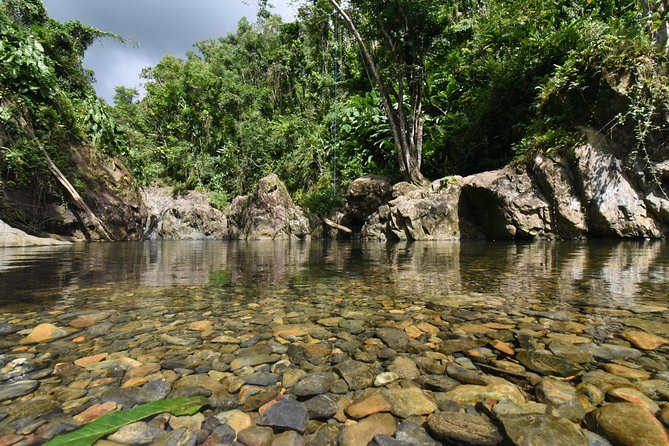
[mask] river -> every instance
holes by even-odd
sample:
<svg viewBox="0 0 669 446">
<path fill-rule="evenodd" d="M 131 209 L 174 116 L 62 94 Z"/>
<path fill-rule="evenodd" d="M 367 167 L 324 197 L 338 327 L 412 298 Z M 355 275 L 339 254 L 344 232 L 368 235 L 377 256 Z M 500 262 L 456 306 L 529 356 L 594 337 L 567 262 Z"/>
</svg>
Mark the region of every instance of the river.
<svg viewBox="0 0 669 446">
<path fill-rule="evenodd" d="M 0 249 L 0 402 L 0 436 L 46 439 L 59 432 L 47 415 L 56 411 L 72 418 L 109 400 L 121 408 L 147 401 L 135 395 L 129 400 L 114 396 L 121 390 L 141 390 L 159 380 L 175 386 L 159 397 L 190 394 L 182 388 L 205 388 L 204 396 L 219 397 L 206 414 L 210 418 L 228 411 L 258 412 L 239 392 L 251 385 L 263 404 L 291 389 L 297 379 L 287 371 L 299 368 L 299 374 L 336 371 L 326 392 L 353 400 L 381 386 L 391 393 L 408 380 L 420 384 L 439 411 L 475 402 L 459 394 L 473 379 L 462 374 L 472 372 L 486 378 L 477 385 L 493 385 L 501 378 L 516 388 L 512 402 L 523 405 L 538 401 L 553 415 L 578 422 L 585 433 L 584 416 L 610 403 L 635 399 L 615 392 L 616 387 L 643 392 L 656 413 L 669 405 L 669 347 L 665 342 L 669 334 L 669 245 L 663 242 L 539 242 L 342 243 L 313 241 L 309 242 L 185 242 L 93 243 L 51 248 Z M 569 382 L 580 407 L 575 415 L 545 394 L 546 379 L 556 377 Z M 387 385 L 359 384 L 342 365 L 350 362 L 373 369 L 372 378 L 391 372 L 399 375 Z M 178 386 L 195 375 L 217 383 Z M 245 377 L 262 373 L 279 377 L 260 384 Z M 34 328 L 48 323 L 46 338 L 31 338 Z M 342 425 L 334 435 L 343 435 L 347 424 L 329 416 L 320 420 Z M 17 428 L 17 420 L 35 420 L 34 430 Z M 404 415 L 393 407 L 396 422 L 429 412 Z M 513 440 L 513 427 L 501 422 L 503 436 Z M 593 384 L 602 394 L 593 397 L 582 388 Z M 311 435 L 324 427 L 313 424 Z M 620 441 L 602 427 L 611 441 Z M 62 363 L 74 367 L 64 373 Z M 244 363 L 249 356 L 261 359 Z"/>
</svg>

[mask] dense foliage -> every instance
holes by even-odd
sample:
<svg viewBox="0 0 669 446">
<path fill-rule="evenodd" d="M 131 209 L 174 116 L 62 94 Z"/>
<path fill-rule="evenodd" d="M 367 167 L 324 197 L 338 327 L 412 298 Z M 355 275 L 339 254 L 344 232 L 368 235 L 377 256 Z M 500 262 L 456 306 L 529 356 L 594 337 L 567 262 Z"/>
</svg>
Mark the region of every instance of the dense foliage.
<svg viewBox="0 0 669 446">
<path fill-rule="evenodd" d="M 3 0 L 0 4 L 0 147 L 1 185 L 19 185 L 45 179 L 46 166 L 36 143 L 41 142 L 54 160 L 66 160 L 73 145 L 89 142 L 112 151 L 116 149 L 115 125 L 110 113 L 110 107 L 97 98 L 91 84 L 92 74 L 82 67 L 83 54 L 96 38 L 110 35 L 76 21 L 61 23 L 48 17 L 40 0 Z M 68 163 L 59 162 L 62 167 Z"/>
<path fill-rule="evenodd" d="M 360 175 L 378 173 L 401 179 L 395 144 L 380 92 L 362 58 L 360 48 L 330 0 L 302 1 L 296 20 L 286 24 L 263 3 L 255 22 L 241 20 L 235 33 L 195 44 L 194 50 L 182 58 L 167 55 L 157 66 L 145 68 L 146 94 L 119 86 L 112 110 L 93 95 L 90 74 L 81 68 L 81 56 L 93 39 L 104 34 L 77 22 L 59 23 L 47 17 L 39 0 L 5 0 L 0 11 L 0 95 L 0 121 L 6 133 L 15 135 L 3 150 L 3 178 L 18 181 L 27 170 L 39 165 L 21 126 L 19 116 L 25 117 L 54 154 L 74 141 L 85 141 L 122 156 L 140 182 L 172 185 L 176 191 L 197 188 L 213 191 L 213 203 L 223 207 L 233 195 L 247 192 L 260 177 L 275 171 L 301 203 L 318 212 L 340 202 L 339 195 L 348 182 Z M 624 126 L 634 136 L 639 153 L 665 129 L 659 118 L 666 113 L 666 1 L 604 0 L 448 0 L 392 1 L 358 0 L 341 2 L 391 87 L 394 111 L 419 112 L 422 173 L 430 179 L 500 167 L 511 160 L 544 149 L 571 147 L 579 141 L 584 127 L 605 133 Z"/>
</svg>

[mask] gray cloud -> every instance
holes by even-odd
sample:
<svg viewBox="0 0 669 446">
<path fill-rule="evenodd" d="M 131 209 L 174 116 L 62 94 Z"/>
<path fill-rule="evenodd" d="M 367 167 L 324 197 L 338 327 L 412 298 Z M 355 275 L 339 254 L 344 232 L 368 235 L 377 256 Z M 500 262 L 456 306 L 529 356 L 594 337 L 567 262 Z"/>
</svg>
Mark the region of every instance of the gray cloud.
<svg viewBox="0 0 669 446">
<path fill-rule="evenodd" d="M 137 42 L 138 46 L 125 44 L 109 39 L 100 40 L 87 51 L 84 64 L 95 72 L 96 81 L 95 88 L 99 95 L 111 103 L 116 85 L 139 87 L 141 83 L 139 76 L 142 68 L 156 64 L 166 53 L 181 56 L 193 49 L 192 45 L 198 41 L 222 36 L 234 31 L 239 20 L 245 16 L 253 21 L 257 12 L 257 6 L 254 0 L 245 1 L 237 0 L 143 0 L 43 0 L 50 16 L 60 21 L 77 20 L 105 31 L 112 32 Z M 289 4 L 289 0 L 273 0 L 274 12 L 290 19 L 293 15 L 293 9 Z"/>
</svg>

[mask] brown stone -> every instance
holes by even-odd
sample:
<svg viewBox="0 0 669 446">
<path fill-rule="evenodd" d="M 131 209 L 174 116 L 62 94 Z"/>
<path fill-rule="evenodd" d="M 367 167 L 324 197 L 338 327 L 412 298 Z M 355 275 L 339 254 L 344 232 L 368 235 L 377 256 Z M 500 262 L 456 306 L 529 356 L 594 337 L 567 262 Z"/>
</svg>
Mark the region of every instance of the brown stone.
<svg viewBox="0 0 669 446">
<path fill-rule="evenodd" d="M 656 349 L 665 344 L 669 343 L 669 340 L 658 336 L 641 331 L 635 330 L 628 330 L 623 333 L 623 337 L 637 347 L 644 350 L 652 350 Z"/>
<path fill-rule="evenodd" d="M 391 404 L 381 393 L 375 393 L 355 401 L 346 408 L 346 413 L 351 417 L 357 419 L 363 418 L 376 413 L 383 412 L 390 412 L 392 408 Z"/>
<path fill-rule="evenodd" d="M 125 377 L 126 379 L 133 378 L 137 378 L 144 377 L 153 373 L 160 371 L 161 369 L 160 365 L 155 363 L 147 363 L 131 369 L 126 372 Z"/>
<path fill-rule="evenodd" d="M 110 401 L 105 403 L 99 404 L 92 406 L 80 413 L 73 417 L 78 423 L 85 424 L 91 422 L 118 408 L 117 402 Z"/>
<path fill-rule="evenodd" d="M 145 377 L 137 377 L 133 378 L 130 378 L 123 382 L 122 387 L 123 388 L 130 388 L 139 387 L 147 383 L 148 379 Z"/>
<path fill-rule="evenodd" d="M 48 323 L 37 325 L 31 332 L 31 333 L 20 341 L 21 344 L 28 344 L 43 343 L 58 339 L 68 335 L 67 331 Z"/>
<path fill-rule="evenodd" d="M 650 373 L 642 369 L 635 369 L 618 364 L 612 363 L 607 363 L 602 366 L 603 369 L 610 373 L 614 375 L 623 377 L 634 380 L 648 380 L 650 377 Z"/>
<path fill-rule="evenodd" d="M 201 320 L 203 321 L 198 321 L 192 322 L 188 325 L 188 329 L 190 330 L 204 332 L 213 330 L 212 329 L 212 322 L 208 320 Z"/>
<path fill-rule="evenodd" d="M 589 415 L 591 427 L 601 432 L 616 445 L 621 446 L 669 446 L 669 436 L 666 430 L 653 414 L 642 406 L 629 403 L 614 403 L 605 405 L 594 411 Z"/>
<path fill-rule="evenodd" d="M 367 446 L 369 442 L 373 439 L 375 435 L 385 435 L 392 436 L 395 432 L 397 428 L 396 420 L 391 414 L 374 414 L 362 420 L 355 424 L 350 425 L 344 428 L 339 435 L 338 442 L 339 446 Z"/>
<path fill-rule="evenodd" d="M 91 364 L 97 363 L 104 360 L 109 356 L 108 353 L 102 353 L 93 355 L 81 358 L 74 361 L 74 364 L 80 367 L 85 367 Z"/>
<path fill-rule="evenodd" d="M 497 340 L 493 340 L 490 344 L 492 347 L 501 352 L 509 356 L 514 356 L 515 352 L 512 346 L 505 342 Z"/>
<path fill-rule="evenodd" d="M 419 338 L 422 334 L 423 333 L 420 329 L 413 325 L 408 325 L 404 330 L 409 338 L 415 339 Z"/>
</svg>

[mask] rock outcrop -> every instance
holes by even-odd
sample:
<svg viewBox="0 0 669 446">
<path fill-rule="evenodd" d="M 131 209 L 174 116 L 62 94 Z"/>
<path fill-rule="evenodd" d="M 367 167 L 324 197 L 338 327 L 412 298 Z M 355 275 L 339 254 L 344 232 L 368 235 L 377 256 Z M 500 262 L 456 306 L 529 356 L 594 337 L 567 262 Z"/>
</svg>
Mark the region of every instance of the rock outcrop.
<svg viewBox="0 0 669 446">
<path fill-rule="evenodd" d="M 140 240 L 143 235 L 148 214 L 138 185 L 131 174 L 118 158 L 96 153 L 88 146 L 73 147 L 69 153 L 70 159 L 66 161 L 59 161 L 59 167 L 81 196 L 83 200 L 101 222 L 114 240 Z M 95 240 L 102 238 L 85 215 L 76 216 L 68 205 L 67 195 L 57 188 L 56 183 L 49 178 L 37 177 L 31 184 L 4 186 L 0 200 L 0 214 L 7 223 L 29 227 L 33 233 L 51 233 L 75 239 L 89 238 Z"/>
<path fill-rule="evenodd" d="M 462 238 L 471 238 L 477 235 L 475 231 L 467 221 L 459 216 L 461 189 L 459 176 L 433 182 L 429 188 L 422 188 L 405 183 L 397 183 L 392 190 L 392 199 L 386 204 L 379 207 L 377 211 L 370 215 L 361 231 L 361 236 L 368 239 L 387 240 L 456 240 Z"/>
<path fill-rule="evenodd" d="M 228 219 L 229 235 L 231 239 L 258 240 L 276 240 L 303 239 L 309 237 L 309 222 L 301 209 L 294 204 L 285 186 L 275 173 L 260 180 L 255 191 L 249 195 L 236 197 L 226 211 Z"/>
<path fill-rule="evenodd" d="M 227 216 L 221 211 L 210 205 L 208 194 L 204 192 L 192 191 L 183 196 L 174 197 L 169 188 L 161 187 L 149 187 L 144 190 L 146 203 L 150 210 L 150 218 L 146 234 L 146 239 L 157 240 L 194 240 L 225 239 L 229 237 L 228 231 Z"/>
<path fill-rule="evenodd" d="M 347 206 L 341 221 L 364 218 L 364 224 L 358 233 L 361 238 L 387 240 L 446 240 L 475 238 L 529 240 L 538 239 L 602 237 L 625 238 L 662 238 L 669 230 L 669 198 L 664 191 L 669 190 L 669 163 L 660 161 L 654 163 L 647 160 L 639 166 L 621 158 L 623 152 L 604 141 L 584 144 L 567 154 L 550 152 L 538 154 L 530 163 L 510 165 L 500 170 L 485 172 L 465 177 L 449 177 L 432 183 L 429 187 L 422 188 L 405 183 L 394 184 L 389 200 L 366 216 L 360 215 L 367 207 Z"/>
<path fill-rule="evenodd" d="M 28 234 L 18 229 L 12 227 L 0 220 L 0 248 L 38 246 L 68 245 L 70 242 L 47 238 L 36 237 Z"/>
<path fill-rule="evenodd" d="M 526 170 L 519 168 L 506 167 L 500 170 L 486 172 L 468 177 L 462 180 L 462 199 L 473 219 L 474 224 L 481 228 L 487 237 L 491 239 L 530 239 L 551 237 L 554 233 L 554 227 L 548 202 L 539 191 Z"/>
</svg>

